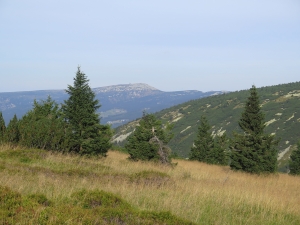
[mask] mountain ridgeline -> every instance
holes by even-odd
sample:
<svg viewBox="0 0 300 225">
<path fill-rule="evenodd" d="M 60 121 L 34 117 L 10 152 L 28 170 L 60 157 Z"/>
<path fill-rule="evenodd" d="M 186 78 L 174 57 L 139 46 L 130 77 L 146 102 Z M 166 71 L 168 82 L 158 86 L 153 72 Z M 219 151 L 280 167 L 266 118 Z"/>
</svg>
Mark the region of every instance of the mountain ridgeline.
<svg viewBox="0 0 300 225">
<path fill-rule="evenodd" d="M 212 127 L 211 131 L 213 135 L 220 135 L 226 133 L 230 138 L 233 131 L 241 132 L 238 123 L 246 101 L 249 94 L 249 90 L 240 90 L 242 91 L 233 92 L 190 101 L 168 108 L 154 114 L 165 123 L 172 123 L 174 126 L 173 130 L 174 136 L 169 145 L 174 153 L 182 157 L 188 157 L 192 146 L 195 139 L 201 115 L 205 115 Z M 259 95 L 263 113 L 265 114 L 266 127 L 265 129 L 267 133 L 273 134 L 280 139 L 279 148 L 279 152 L 289 151 L 291 147 L 295 145 L 300 138 L 300 115 L 299 111 L 300 105 L 300 82 L 257 88 Z M 118 127 L 113 141 L 118 144 L 122 145 L 138 123 L 139 119 L 125 125 Z"/>
<path fill-rule="evenodd" d="M 96 99 L 100 100 L 101 107 L 99 113 L 102 118 L 100 123 L 106 123 L 110 124 L 114 127 L 121 125 L 141 117 L 143 110 L 147 110 L 147 112 L 156 112 L 165 108 L 169 107 L 191 100 L 209 96 L 215 94 L 221 94 L 225 92 L 217 91 L 203 92 L 194 90 L 184 91 L 167 92 L 161 91 L 146 84 L 139 83 L 137 84 L 128 84 L 94 88 L 92 89 L 96 95 Z M 2 113 L 7 125 L 10 119 L 12 119 L 15 113 L 19 119 L 27 112 L 32 109 L 34 100 L 45 100 L 49 96 L 59 104 L 68 98 L 68 96 L 65 90 L 42 90 L 40 91 L 12 92 L 6 92 L 0 93 L 0 110 Z"/>
</svg>

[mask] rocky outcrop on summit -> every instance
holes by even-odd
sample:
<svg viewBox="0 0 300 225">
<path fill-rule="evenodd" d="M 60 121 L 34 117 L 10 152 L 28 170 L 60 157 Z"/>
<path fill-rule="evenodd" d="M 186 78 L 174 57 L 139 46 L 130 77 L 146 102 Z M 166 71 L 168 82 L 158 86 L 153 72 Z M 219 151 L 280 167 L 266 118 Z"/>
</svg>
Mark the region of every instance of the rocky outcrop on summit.
<svg viewBox="0 0 300 225">
<path fill-rule="evenodd" d="M 96 88 L 92 89 L 96 92 L 94 93 L 116 92 L 133 91 L 135 92 L 140 91 L 140 92 L 145 91 L 143 92 L 152 91 L 156 91 L 161 92 L 161 91 L 155 88 L 150 86 L 147 84 L 140 83 L 137 83 L 133 84 L 124 84 L 108 86 Z"/>
<path fill-rule="evenodd" d="M 137 98 L 141 98 L 147 96 L 155 95 L 158 94 L 163 93 L 163 92 L 157 89 L 146 84 L 140 83 L 136 83 L 138 84 L 123 84 L 110 86 L 95 88 L 93 90 L 99 98 L 100 100 L 104 101 L 108 101 L 112 103 L 115 103 L 126 100 L 125 101 Z"/>
</svg>

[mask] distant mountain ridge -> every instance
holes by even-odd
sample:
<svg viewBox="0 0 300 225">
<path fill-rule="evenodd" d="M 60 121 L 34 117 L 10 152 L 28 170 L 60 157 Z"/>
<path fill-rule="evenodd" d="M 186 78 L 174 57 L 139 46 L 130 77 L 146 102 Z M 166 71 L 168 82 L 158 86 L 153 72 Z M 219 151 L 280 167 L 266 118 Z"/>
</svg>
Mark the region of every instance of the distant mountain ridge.
<svg viewBox="0 0 300 225">
<path fill-rule="evenodd" d="M 112 124 L 113 127 L 120 125 L 140 117 L 143 110 L 150 112 L 154 112 L 191 100 L 209 96 L 215 94 L 220 94 L 225 92 L 219 91 L 203 92 L 194 90 L 184 91 L 166 92 L 162 91 L 143 83 L 135 83 L 133 84 L 124 84 L 102 87 L 92 88 L 96 95 L 96 98 L 100 101 L 101 107 L 99 112 L 102 118 L 100 123 L 107 123 Z M 68 94 L 63 90 L 38 90 L 36 91 L 12 92 L 4 92 L 0 93 L 0 111 L 2 111 L 6 123 L 8 123 L 15 113 L 20 118 L 31 109 L 34 101 L 34 99 L 38 100 L 44 100 L 49 96 L 58 103 L 62 103 L 68 98 Z"/>
</svg>

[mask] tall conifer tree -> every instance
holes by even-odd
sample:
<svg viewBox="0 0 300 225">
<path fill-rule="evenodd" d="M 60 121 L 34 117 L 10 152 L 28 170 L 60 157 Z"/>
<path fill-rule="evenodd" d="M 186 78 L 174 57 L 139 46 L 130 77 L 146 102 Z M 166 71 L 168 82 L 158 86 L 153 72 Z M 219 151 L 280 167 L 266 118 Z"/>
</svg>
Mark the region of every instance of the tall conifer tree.
<svg viewBox="0 0 300 225">
<path fill-rule="evenodd" d="M 14 115 L 14 116 L 10 121 L 7 127 L 4 138 L 6 142 L 13 143 L 13 144 L 17 144 L 19 141 L 20 136 L 18 124 L 18 120 L 16 115 Z"/>
<path fill-rule="evenodd" d="M 197 160 L 201 162 L 208 162 L 208 156 L 213 156 L 209 153 L 213 150 L 214 146 L 214 141 L 212 135 L 210 131 L 211 127 L 208 122 L 206 117 L 203 114 L 200 119 L 200 124 L 198 128 L 197 138 L 194 142 L 194 146 L 192 146 L 190 155 L 190 159 L 193 160 Z"/>
<path fill-rule="evenodd" d="M 232 150 L 231 155 L 231 162 L 230 167 L 234 170 L 240 170 L 251 173 L 274 173 L 277 169 L 277 155 L 278 153 L 276 148 L 280 140 L 275 140 L 274 136 L 266 134 L 264 131 L 265 126 L 264 115 L 261 111 L 261 108 L 259 98 L 256 87 L 255 88 L 254 84 L 250 90 L 250 95 L 245 105 L 244 113 L 243 112 L 239 121 L 239 125 L 243 132 L 242 134 L 234 133 L 231 145 Z"/>
<path fill-rule="evenodd" d="M 69 126 L 69 142 L 70 150 L 81 154 L 106 155 L 106 153 L 111 146 L 109 141 L 112 134 L 109 126 L 101 125 L 99 116 L 96 112 L 100 107 L 99 101 L 95 98 L 95 94 L 91 89 L 88 83 L 89 81 L 84 73 L 80 72 L 80 67 L 78 67 L 78 70 L 74 79 L 74 86 L 69 85 L 66 91 L 69 95 L 69 99 L 65 101 L 65 103 L 62 108 L 67 122 Z"/>
<path fill-rule="evenodd" d="M 290 170 L 290 174 L 295 175 L 300 175 L 300 140 L 297 144 L 297 149 L 293 151 L 290 157 L 290 166 L 289 164 Z"/>
<path fill-rule="evenodd" d="M 227 143 L 227 139 L 225 134 L 221 136 L 216 136 L 215 139 L 213 137 L 211 131 L 210 133 L 211 128 L 206 117 L 203 114 L 200 119 L 200 124 L 198 128 L 198 132 L 195 142 L 194 140 L 194 145 L 192 146 L 190 156 L 190 160 L 196 160 L 210 164 L 226 165 L 227 163 L 225 152 Z"/>
<path fill-rule="evenodd" d="M 0 112 L 0 144 L 3 140 L 4 142 L 4 137 L 6 130 L 5 122 L 3 118 L 2 112 Z"/>
</svg>

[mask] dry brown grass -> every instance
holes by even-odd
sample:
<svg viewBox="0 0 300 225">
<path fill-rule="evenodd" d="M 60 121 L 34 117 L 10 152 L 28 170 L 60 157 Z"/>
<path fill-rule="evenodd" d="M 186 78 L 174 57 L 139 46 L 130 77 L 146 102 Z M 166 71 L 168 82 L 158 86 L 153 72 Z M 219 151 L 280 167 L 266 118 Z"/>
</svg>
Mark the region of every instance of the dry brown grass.
<svg viewBox="0 0 300 225">
<path fill-rule="evenodd" d="M 0 183 L 13 189 L 23 194 L 43 193 L 51 200 L 57 202 L 62 201 L 76 191 L 83 189 L 90 190 L 99 189 L 119 195 L 131 204 L 141 209 L 160 211 L 169 211 L 178 216 L 200 224 L 300 224 L 300 178 L 282 174 L 278 174 L 267 176 L 260 176 L 234 172 L 227 167 L 216 166 L 182 160 L 174 160 L 177 165 L 173 167 L 164 166 L 147 162 L 132 162 L 127 159 L 128 155 L 111 150 L 106 158 L 90 158 L 54 153 L 41 154 L 40 158 L 23 164 L 19 159 L 1 159 L 3 167 L 0 171 Z M 152 173 L 151 177 L 143 177 L 145 171 Z M 8 148 L 0 147 L 0 153 L 6 152 Z M 136 176 L 141 176 L 138 180 L 132 179 Z"/>
</svg>

